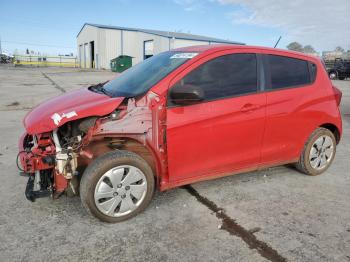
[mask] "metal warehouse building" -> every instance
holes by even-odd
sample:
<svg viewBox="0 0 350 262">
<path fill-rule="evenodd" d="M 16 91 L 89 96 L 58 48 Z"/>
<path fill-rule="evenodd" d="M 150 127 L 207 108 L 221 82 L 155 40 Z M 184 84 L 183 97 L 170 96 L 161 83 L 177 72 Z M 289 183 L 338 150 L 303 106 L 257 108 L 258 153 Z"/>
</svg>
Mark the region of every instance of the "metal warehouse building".
<svg viewBox="0 0 350 262">
<path fill-rule="evenodd" d="M 164 51 L 187 46 L 211 44 L 242 44 L 242 43 L 220 39 L 209 37 L 183 33 L 154 30 L 131 28 L 93 24 L 85 23 L 77 36 L 77 41 L 80 64 L 81 68 L 87 68 L 110 69 L 110 60 L 121 55 L 131 56 L 133 65 L 138 63 L 149 57 Z"/>
</svg>

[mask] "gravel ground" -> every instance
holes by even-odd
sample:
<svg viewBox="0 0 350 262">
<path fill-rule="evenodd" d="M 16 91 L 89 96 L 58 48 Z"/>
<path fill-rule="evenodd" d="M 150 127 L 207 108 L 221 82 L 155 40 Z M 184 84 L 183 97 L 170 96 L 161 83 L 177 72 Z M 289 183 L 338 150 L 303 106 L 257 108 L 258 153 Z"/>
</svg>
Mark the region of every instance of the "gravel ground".
<svg viewBox="0 0 350 262">
<path fill-rule="evenodd" d="M 147 210 L 135 218 L 125 222 L 113 225 L 102 223 L 86 214 L 80 203 L 80 199 L 63 197 L 54 201 L 48 198 L 39 199 L 34 203 L 27 201 L 24 196 L 26 178 L 19 176 L 14 161 L 17 151 L 18 136 L 23 132 L 22 119 L 29 109 L 45 99 L 58 95 L 65 91 L 112 79 L 117 74 L 105 71 L 85 71 L 77 69 L 55 68 L 18 68 L 0 65 L 0 166 L 2 181 L 0 185 L 0 261 L 204 261 L 350 261 L 350 160 L 350 81 L 334 81 L 343 92 L 342 108 L 344 132 L 333 166 L 324 174 L 316 177 L 306 176 L 289 167 L 279 167 L 203 182 L 157 194 Z"/>
</svg>

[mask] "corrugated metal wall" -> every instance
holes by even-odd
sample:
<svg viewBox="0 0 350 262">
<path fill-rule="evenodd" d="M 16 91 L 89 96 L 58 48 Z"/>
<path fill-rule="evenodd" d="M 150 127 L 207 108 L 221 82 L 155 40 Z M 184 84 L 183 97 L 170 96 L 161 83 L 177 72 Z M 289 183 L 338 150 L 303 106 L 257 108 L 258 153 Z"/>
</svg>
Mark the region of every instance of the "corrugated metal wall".
<svg viewBox="0 0 350 262">
<path fill-rule="evenodd" d="M 79 54 L 80 64 L 82 68 L 91 68 L 91 62 L 90 58 L 91 54 L 91 47 L 90 42 L 94 40 L 94 67 L 100 69 L 110 69 L 110 60 L 121 55 L 128 55 L 133 57 L 133 65 L 134 65 L 144 60 L 144 45 L 145 41 L 153 41 L 153 49 L 154 55 L 171 49 L 188 46 L 211 44 L 206 41 L 197 41 L 171 38 L 135 31 L 130 31 L 111 29 L 105 29 L 94 27 L 86 24 L 77 38 L 78 54 Z"/>
</svg>

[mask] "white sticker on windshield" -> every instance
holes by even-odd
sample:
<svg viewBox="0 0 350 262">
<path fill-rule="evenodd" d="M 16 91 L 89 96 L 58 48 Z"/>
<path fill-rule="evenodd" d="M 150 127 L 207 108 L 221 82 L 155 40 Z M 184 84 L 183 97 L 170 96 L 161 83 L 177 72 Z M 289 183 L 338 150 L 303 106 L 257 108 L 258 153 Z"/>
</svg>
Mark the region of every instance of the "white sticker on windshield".
<svg viewBox="0 0 350 262">
<path fill-rule="evenodd" d="M 198 53 L 178 53 L 174 54 L 174 55 L 169 58 L 171 59 L 190 59 L 198 55 Z"/>
</svg>

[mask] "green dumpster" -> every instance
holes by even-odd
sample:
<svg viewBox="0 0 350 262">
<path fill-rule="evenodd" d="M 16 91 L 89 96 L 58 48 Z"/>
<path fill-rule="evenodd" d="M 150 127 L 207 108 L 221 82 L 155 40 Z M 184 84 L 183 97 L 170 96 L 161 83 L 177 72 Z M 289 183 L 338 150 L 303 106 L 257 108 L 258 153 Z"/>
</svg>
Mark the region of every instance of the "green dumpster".
<svg viewBox="0 0 350 262">
<path fill-rule="evenodd" d="M 110 64 L 112 72 L 118 72 L 120 73 L 124 71 L 132 66 L 132 57 L 127 55 L 121 55 L 111 60 Z"/>
</svg>

